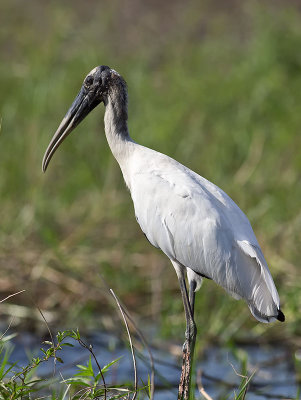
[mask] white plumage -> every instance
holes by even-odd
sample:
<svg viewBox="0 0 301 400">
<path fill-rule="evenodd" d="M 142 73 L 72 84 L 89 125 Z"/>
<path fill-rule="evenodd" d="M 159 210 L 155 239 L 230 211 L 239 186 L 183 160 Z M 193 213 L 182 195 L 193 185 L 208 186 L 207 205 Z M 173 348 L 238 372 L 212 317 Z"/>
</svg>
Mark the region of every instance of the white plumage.
<svg viewBox="0 0 301 400">
<path fill-rule="evenodd" d="M 253 315 L 262 322 L 269 322 L 277 318 L 279 306 L 279 297 L 264 257 L 248 220 L 245 215 L 227 194 L 215 185 L 166 155 L 157 152 L 130 141 L 130 150 L 125 161 L 119 160 L 125 179 L 130 190 L 134 205 L 137 221 L 150 242 L 156 247 L 161 249 L 171 260 L 191 270 L 188 275 L 188 280 L 195 279 L 200 283 L 200 275 L 212 279 L 230 293 L 233 297 L 245 299 Z"/>
<path fill-rule="evenodd" d="M 80 91 L 49 144 L 43 159 L 44 172 L 52 156 L 64 139 L 85 117 L 94 108 L 102 101 L 106 107 L 105 118 L 105 131 L 109 146 L 120 166 L 126 183 L 131 193 L 138 223 L 148 239 L 153 245 L 161 249 L 170 259 L 178 276 L 183 302 L 186 320 L 185 342 L 183 348 L 183 361 L 178 396 L 178 400 L 189 400 L 191 370 L 196 334 L 196 326 L 194 320 L 194 305 L 195 291 L 201 286 L 202 276 L 211 279 L 221 286 L 235 298 L 243 298 L 247 303 L 252 314 L 261 322 L 270 322 L 277 319 L 283 322 L 285 318 L 280 309 L 278 294 L 266 262 L 248 219 L 228 195 L 215 185 L 166 155 L 157 152 L 135 143 L 129 135 L 127 123 L 127 91 L 125 81 L 117 72 L 106 66 L 101 66 L 93 69 L 86 77 Z M 189 282 L 189 295 L 185 281 L 185 271 Z"/>
<path fill-rule="evenodd" d="M 115 71 L 105 66 L 93 68 L 86 78 L 80 92 L 62 122 L 48 147 L 43 160 L 43 170 L 45 170 L 53 154 L 61 142 L 88 113 L 102 101 L 106 105 L 105 119 L 105 133 L 112 152 L 119 164 L 133 200 L 137 220 L 142 230 L 153 245 L 161 249 L 172 261 L 180 280 L 183 278 L 183 271 L 187 270 L 188 280 L 196 283 L 196 290 L 200 287 L 202 277 L 211 278 L 234 297 L 245 299 L 252 313 L 259 321 L 270 322 L 276 319 L 285 320 L 280 308 L 278 294 L 266 262 L 248 219 L 228 195 L 215 185 L 170 157 L 135 143 L 129 135 L 127 124 L 127 90 L 123 78 Z"/>
</svg>

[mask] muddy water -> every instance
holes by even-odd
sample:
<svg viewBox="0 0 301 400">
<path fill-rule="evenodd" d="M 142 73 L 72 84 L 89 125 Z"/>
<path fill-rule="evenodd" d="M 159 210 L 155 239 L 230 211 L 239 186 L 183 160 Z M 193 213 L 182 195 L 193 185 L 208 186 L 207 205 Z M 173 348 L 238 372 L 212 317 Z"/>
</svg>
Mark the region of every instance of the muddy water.
<svg viewBox="0 0 301 400">
<path fill-rule="evenodd" d="M 257 369 L 256 373 L 252 380 L 246 399 L 251 400 L 276 399 L 295 399 L 298 391 L 292 356 L 287 349 L 276 346 L 247 346 L 239 349 L 248 354 L 248 374 Z M 233 355 L 231 350 L 225 348 L 211 347 L 206 352 L 202 360 L 196 360 L 198 369 L 202 370 L 202 383 L 207 393 L 214 399 L 225 398 L 234 399 L 241 378 L 237 375 L 241 370 L 241 364 Z M 133 381 L 133 367 L 131 355 L 127 347 L 119 340 L 110 334 L 95 334 L 86 339 L 86 343 L 92 343 L 94 351 L 100 364 L 105 365 L 117 358 L 122 357 L 106 376 L 107 384 L 120 384 Z M 180 373 L 180 360 L 161 350 L 151 349 L 155 360 L 156 377 L 155 381 L 156 391 L 155 400 L 176 400 L 177 389 Z M 65 363 L 57 365 L 55 374 L 59 378 L 60 374 L 65 378 L 71 377 L 77 370 L 76 365 L 86 363 L 89 357 L 88 351 L 76 343 L 74 347 L 66 347 L 59 354 Z M 39 349 L 42 340 L 28 333 L 24 333 L 13 339 L 14 349 L 10 361 L 19 361 L 20 366 L 27 364 L 28 357 L 42 355 Z M 147 353 L 137 353 L 137 364 L 139 383 L 147 381 L 150 371 Z M 39 374 L 46 377 L 53 375 L 53 361 L 39 365 Z M 201 398 L 198 393 L 195 398 Z"/>
</svg>

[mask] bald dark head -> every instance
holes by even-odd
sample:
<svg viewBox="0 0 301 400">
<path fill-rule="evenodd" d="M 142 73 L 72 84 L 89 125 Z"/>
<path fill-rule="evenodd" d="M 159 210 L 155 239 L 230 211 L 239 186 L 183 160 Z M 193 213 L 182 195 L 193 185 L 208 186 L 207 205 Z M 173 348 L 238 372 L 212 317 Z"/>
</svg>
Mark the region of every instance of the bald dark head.
<svg viewBox="0 0 301 400">
<path fill-rule="evenodd" d="M 105 65 L 103 65 L 94 68 L 86 77 L 83 83 L 83 87 L 88 95 L 98 99 L 101 103 L 102 100 L 106 106 L 107 100 L 107 96 L 110 94 L 114 95 L 118 93 L 123 94 L 126 90 L 126 84 L 124 80 L 119 73 Z"/>
<path fill-rule="evenodd" d="M 44 155 L 42 167 L 44 172 L 50 160 L 56 150 L 62 142 L 71 132 L 96 106 L 102 102 L 107 106 L 109 100 L 114 108 L 117 119 L 121 118 L 126 121 L 127 117 L 127 93 L 126 84 L 123 78 L 114 70 L 106 66 L 102 65 L 94 68 L 85 78 L 82 86 L 78 94 L 54 135 Z"/>
</svg>

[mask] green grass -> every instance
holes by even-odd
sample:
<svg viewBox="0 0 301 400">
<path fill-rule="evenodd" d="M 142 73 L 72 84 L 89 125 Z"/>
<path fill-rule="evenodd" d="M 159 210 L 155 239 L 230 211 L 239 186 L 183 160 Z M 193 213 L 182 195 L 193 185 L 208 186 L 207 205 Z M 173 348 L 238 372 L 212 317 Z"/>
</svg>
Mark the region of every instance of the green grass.
<svg viewBox="0 0 301 400">
<path fill-rule="evenodd" d="M 83 324 L 90 327 L 106 321 L 104 317 L 111 314 L 100 273 L 141 321 L 150 317 L 160 323 L 160 334 L 180 340 L 183 335 L 184 318 L 176 276 L 167 259 L 146 241 L 135 221 L 132 204 L 117 164 L 110 154 L 103 131 L 103 106 L 96 110 L 84 121 L 58 151 L 45 175 L 41 171 L 41 160 L 47 144 L 77 92 L 86 73 L 96 65 L 107 64 L 119 71 L 127 81 L 129 89 L 129 124 L 132 137 L 138 142 L 170 155 L 223 188 L 239 205 L 249 217 L 275 279 L 287 319 L 286 324 L 269 326 L 258 324 L 251 317 L 244 303 L 234 301 L 212 282 L 206 282 L 197 297 L 196 319 L 200 334 L 199 349 L 208 341 L 218 339 L 224 343 L 237 339 L 246 340 L 295 339 L 300 333 L 300 202 L 301 194 L 300 175 L 301 165 L 300 150 L 301 58 L 300 54 L 301 38 L 300 14 L 295 8 L 268 6 L 255 2 L 239 7 L 233 15 L 218 7 L 213 11 L 209 4 L 191 1 L 181 10 L 170 3 L 170 10 L 148 7 L 123 6 L 117 1 L 105 6 L 92 3 L 85 8 L 79 2 L 42 4 L 32 0 L 21 6 L 17 0 L 1 2 L 1 22 L 0 105 L 1 109 L 0 168 L 1 217 L 0 252 L 2 297 L 25 288 L 27 293 L 11 300 L 18 306 L 33 307 L 32 300 L 53 315 L 53 324 L 63 323 L 65 328 Z M 15 322 L 23 324 L 21 315 Z M 3 303 L 4 313 L 10 313 Z"/>
<path fill-rule="evenodd" d="M 13 363 L 10 360 L 10 353 L 11 347 L 4 345 L 7 341 L 5 337 L 1 337 L 0 342 L 0 397 L 4 400 L 30 399 L 34 396 L 57 400 L 71 399 L 74 400 L 83 398 L 88 399 L 108 398 L 113 399 L 128 398 L 128 394 L 132 393 L 133 389 L 123 385 L 116 387 L 112 387 L 106 383 L 105 378 L 110 369 L 114 364 L 118 363 L 119 359 L 114 360 L 101 368 L 96 358 L 91 345 L 87 345 L 82 339 L 78 330 L 76 331 L 68 331 L 58 332 L 53 341 L 45 341 L 40 349 L 40 356 L 30 359 L 27 365 L 20 366 L 17 362 Z M 65 362 L 60 356 L 61 349 L 68 347 L 74 347 L 74 342 L 78 342 L 83 347 L 90 352 L 90 357 L 85 365 L 77 364 L 77 370 L 71 377 L 65 377 L 61 374 L 56 374 L 56 364 Z M 42 377 L 40 371 L 40 365 L 48 362 L 53 364 L 53 377 Z M 146 388 L 138 387 L 138 393 Z M 95 365 L 92 364 L 92 357 L 95 361 Z M 51 371 L 51 364 L 49 368 Z"/>
<path fill-rule="evenodd" d="M 150 377 L 147 384 L 142 382 L 136 386 L 134 382 L 116 382 L 116 371 L 115 367 L 119 367 L 118 363 L 122 357 L 115 359 L 106 365 L 101 366 L 95 355 L 92 344 L 85 343 L 77 329 L 70 331 L 60 331 L 48 341 L 43 342 L 39 352 L 35 357 L 30 357 L 26 364 L 21 366 L 19 362 L 13 362 L 11 355 L 13 348 L 10 342 L 11 337 L 3 334 L 0 339 L 0 398 L 4 400 L 13 400 L 39 398 L 58 400 L 103 399 L 129 399 L 129 395 L 137 394 L 137 400 L 152 399 L 151 382 Z M 239 374 L 235 369 L 234 373 L 239 375 L 241 382 L 235 391 L 235 385 L 226 388 L 228 393 L 220 394 L 219 399 L 226 399 L 244 400 L 248 390 L 248 386 L 254 376 L 255 371 L 248 377 L 247 355 L 237 351 L 233 353 L 241 365 Z M 58 371 L 68 356 L 67 352 L 76 345 L 80 344 L 87 352 L 86 362 L 82 364 L 77 364 L 75 372 L 63 370 Z M 190 398 L 194 400 L 194 395 L 198 390 L 195 381 L 192 386 Z M 41 365 L 48 363 L 48 374 L 41 370 Z M 175 390 L 167 380 L 163 387 Z M 198 387 L 205 391 L 202 385 L 198 373 Z M 70 366 L 70 356 L 66 364 Z M 65 350 L 63 356 L 61 350 Z M 77 353 L 73 351 L 73 357 Z"/>
</svg>

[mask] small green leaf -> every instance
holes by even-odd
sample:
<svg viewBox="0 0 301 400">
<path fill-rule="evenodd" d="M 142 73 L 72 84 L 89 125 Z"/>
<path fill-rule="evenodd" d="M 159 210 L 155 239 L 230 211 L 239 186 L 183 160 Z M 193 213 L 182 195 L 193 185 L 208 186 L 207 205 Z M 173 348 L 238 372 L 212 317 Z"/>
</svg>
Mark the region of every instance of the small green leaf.
<svg viewBox="0 0 301 400">
<path fill-rule="evenodd" d="M 70 378 L 68 379 L 67 379 L 61 382 L 61 383 L 65 383 L 75 385 L 81 385 L 89 387 L 91 386 L 89 381 L 85 380 L 83 380 L 76 378 Z"/>
<path fill-rule="evenodd" d="M 114 360 L 108 364 L 103 367 L 102 370 L 103 373 L 107 371 L 110 367 L 119 361 L 123 356 L 120 357 Z"/>
</svg>

